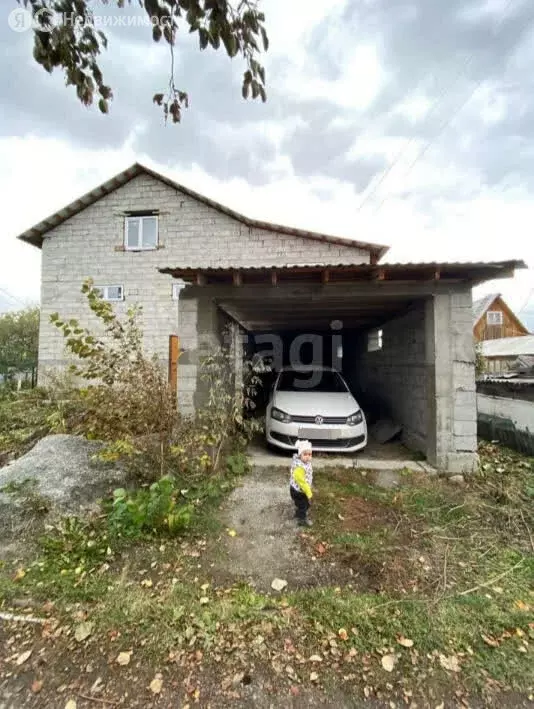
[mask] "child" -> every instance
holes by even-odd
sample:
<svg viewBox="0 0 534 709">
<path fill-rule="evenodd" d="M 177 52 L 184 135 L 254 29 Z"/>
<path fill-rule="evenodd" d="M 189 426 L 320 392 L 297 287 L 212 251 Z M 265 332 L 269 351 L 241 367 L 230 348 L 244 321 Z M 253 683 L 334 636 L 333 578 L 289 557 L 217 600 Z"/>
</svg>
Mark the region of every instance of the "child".
<svg viewBox="0 0 534 709">
<path fill-rule="evenodd" d="M 312 455 L 312 445 L 310 441 L 304 440 L 296 440 L 297 453 L 293 457 L 290 474 L 290 494 L 296 506 L 296 510 L 295 515 L 298 521 L 298 526 L 311 526 L 312 522 L 308 518 L 308 512 L 312 495 L 313 471 L 311 463 Z"/>
</svg>

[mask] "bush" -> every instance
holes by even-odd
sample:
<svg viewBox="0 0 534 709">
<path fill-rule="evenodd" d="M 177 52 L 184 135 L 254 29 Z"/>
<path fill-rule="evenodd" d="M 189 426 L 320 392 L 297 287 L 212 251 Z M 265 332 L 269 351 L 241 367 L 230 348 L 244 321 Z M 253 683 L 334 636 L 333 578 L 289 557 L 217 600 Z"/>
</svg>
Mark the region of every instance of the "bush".
<svg viewBox="0 0 534 709">
<path fill-rule="evenodd" d="M 128 308 L 125 323 L 121 322 L 113 311 L 112 304 L 103 300 L 89 278 L 83 284 L 82 291 L 87 297 L 89 307 L 103 325 L 104 337 L 98 338 L 87 329 L 80 326 L 77 320 L 62 321 L 57 313 L 51 315 L 51 321 L 63 332 L 68 350 L 81 362 L 70 366 L 70 372 L 89 383 L 81 392 L 85 409 L 83 431 L 87 437 L 112 442 L 121 441 L 130 444 L 133 450 L 143 449 L 143 438 L 158 454 L 158 471 L 161 476 L 164 472 L 165 462 L 177 419 L 174 396 L 165 373 L 156 357 L 149 358 L 143 351 L 141 330 L 138 324 L 141 307 Z"/>
<path fill-rule="evenodd" d="M 142 489 L 129 493 L 123 488 L 115 489 L 108 518 L 110 529 L 114 534 L 125 537 L 137 537 L 144 533 L 163 533 L 171 535 L 175 535 L 188 527 L 194 510 L 194 506 L 187 502 L 181 491 L 177 488 L 175 480 L 169 476 L 165 476 L 151 484 L 148 489 Z"/>
<path fill-rule="evenodd" d="M 207 353 L 200 365 L 201 376 L 206 388 L 205 406 L 192 417 L 183 417 L 177 412 L 175 398 L 164 370 L 156 358 L 149 358 L 142 349 L 142 333 L 137 321 L 142 309 L 135 307 L 129 309 L 124 323 L 119 322 L 110 302 L 105 302 L 93 287 L 90 279 L 81 286 L 91 310 L 103 324 L 105 336 L 100 339 L 79 325 L 77 320 L 61 321 L 57 312 L 50 319 L 64 333 L 67 347 L 81 362 L 71 366 L 72 373 L 90 383 L 80 393 L 85 410 L 80 429 L 89 437 L 105 440 L 108 444 L 99 456 L 105 462 L 124 461 L 135 479 L 145 482 L 152 482 L 165 475 L 186 476 L 197 479 L 219 472 L 224 455 L 242 449 L 260 424 L 243 414 L 252 404 L 253 394 L 258 381 L 249 363 L 243 363 L 243 380 L 236 384 L 234 369 L 234 360 L 229 347 L 218 347 Z"/>
</svg>

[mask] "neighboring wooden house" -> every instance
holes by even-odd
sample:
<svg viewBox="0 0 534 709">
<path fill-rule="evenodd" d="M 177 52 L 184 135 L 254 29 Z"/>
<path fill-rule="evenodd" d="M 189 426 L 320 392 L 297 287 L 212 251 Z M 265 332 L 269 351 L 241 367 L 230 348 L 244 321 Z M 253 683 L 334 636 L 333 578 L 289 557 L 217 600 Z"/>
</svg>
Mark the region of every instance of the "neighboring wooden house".
<svg viewBox="0 0 534 709">
<path fill-rule="evenodd" d="M 528 335 L 530 334 L 528 330 L 502 298 L 500 294 L 493 293 L 486 296 L 478 300 L 473 302 L 474 337 L 476 342 L 506 338 L 514 338 Z"/>
<path fill-rule="evenodd" d="M 524 368 L 528 370 L 531 365 L 534 358 L 534 335 L 525 335 L 527 336 L 510 337 L 483 341 L 480 346 L 480 351 L 485 363 L 485 373 L 498 375 L 509 372 L 523 373 Z"/>
</svg>

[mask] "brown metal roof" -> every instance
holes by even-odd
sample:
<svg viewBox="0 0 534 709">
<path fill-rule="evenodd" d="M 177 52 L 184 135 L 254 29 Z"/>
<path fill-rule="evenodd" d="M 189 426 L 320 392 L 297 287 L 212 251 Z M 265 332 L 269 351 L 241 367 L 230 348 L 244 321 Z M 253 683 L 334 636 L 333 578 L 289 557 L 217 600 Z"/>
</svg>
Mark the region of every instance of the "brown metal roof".
<svg viewBox="0 0 534 709">
<path fill-rule="evenodd" d="M 361 280 L 398 281 L 442 280 L 467 282 L 475 284 L 494 279 L 513 276 L 515 268 L 528 268 L 523 261 L 511 260 L 499 262 L 439 262 L 363 264 L 320 264 L 306 265 L 288 264 L 283 266 L 267 265 L 260 267 L 213 267 L 209 266 L 187 267 L 167 267 L 158 269 L 162 273 L 191 282 L 203 283 L 232 281 L 237 284 L 256 281 L 264 275 L 268 278 L 276 279 L 290 276 L 295 277 L 310 278 L 318 277 L 324 282 L 347 282 Z"/>
<path fill-rule="evenodd" d="M 42 246 L 43 236 L 49 231 L 105 196 L 124 185 L 131 180 L 140 175 L 147 174 L 175 189 L 233 218 L 250 227 L 266 230 L 329 243 L 362 249 L 370 252 L 375 260 L 379 260 L 389 249 L 388 246 L 294 228 L 249 218 L 180 184 L 161 174 L 139 163 L 135 163 L 128 168 L 24 232 L 17 237 L 39 248 Z"/>
</svg>

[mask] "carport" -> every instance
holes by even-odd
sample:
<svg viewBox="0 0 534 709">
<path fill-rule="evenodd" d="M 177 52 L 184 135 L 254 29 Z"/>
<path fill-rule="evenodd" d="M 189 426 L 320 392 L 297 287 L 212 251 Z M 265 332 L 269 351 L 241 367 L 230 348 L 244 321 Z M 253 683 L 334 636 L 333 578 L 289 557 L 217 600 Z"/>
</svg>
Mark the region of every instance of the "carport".
<svg viewBox="0 0 534 709">
<path fill-rule="evenodd" d="M 402 426 L 402 440 L 407 446 L 424 454 L 431 465 L 453 472 L 468 472 L 474 468 L 477 458 L 475 377 L 471 306 L 471 287 L 484 281 L 513 275 L 519 261 L 492 263 L 368 264 L 240 268 L 165 268 L 160 271 L 189 284 L 181 296 L 179 333 L 184 352 L 179 365 L 178 392 L 179 404 L 198 403 L 199 391 L 197 364 L 203 343 L 220 340 L 223 324 L 234 323 L 236 367 L 238 377 L 243 353 L 272 355 L 276 368 L 287 363 L 324 364 L 339 368 L 371 421 L 386 416 Z"/>
</svg>

